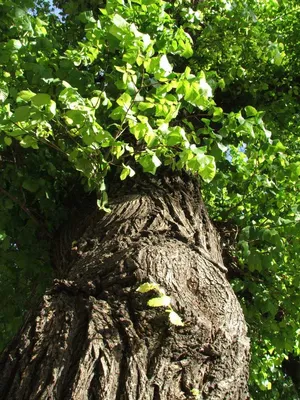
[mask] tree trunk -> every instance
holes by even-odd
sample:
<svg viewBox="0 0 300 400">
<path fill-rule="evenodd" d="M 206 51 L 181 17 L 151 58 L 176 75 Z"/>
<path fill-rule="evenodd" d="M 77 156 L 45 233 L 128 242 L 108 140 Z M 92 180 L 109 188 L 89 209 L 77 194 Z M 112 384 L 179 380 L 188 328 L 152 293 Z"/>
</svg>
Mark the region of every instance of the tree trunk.
<svg viewBox="0 0 300 400">
<path fill-rule="evenodd" d="M 249 340 L 242 310 L 226 278 L 217 235 L 209 219 L 201 198 L 197 180 L 185 174 L 178 176 L 169 173 L 165 176 L 136 178 L 114 187 L 110 194 L 112 213 L 103 215 L 94 211 L 88 227 L 73 247 L 77 257 L 63 266 L 64 279 L 56 279 L 52 287 L 45 295 L 38 311 L 32 312 L 17 336 L 4 352 L 0 360 L 0 399 L 111 400 L 116 399 L 129 400 L 229 399 L 249 399 L 247 386 L 249 357 Z M 154 293 L 139 294 L 136 290 L 141 283 L 151 281 L 158 283 L 172 299 L 172 308 L 183 318 L 184 327 L 171 325 L 163 308 L 150 308 L 147 303 Z M 191 389 L 198 389 L 200 394 L 197 398 L 191 394 Z"/>
</svg>

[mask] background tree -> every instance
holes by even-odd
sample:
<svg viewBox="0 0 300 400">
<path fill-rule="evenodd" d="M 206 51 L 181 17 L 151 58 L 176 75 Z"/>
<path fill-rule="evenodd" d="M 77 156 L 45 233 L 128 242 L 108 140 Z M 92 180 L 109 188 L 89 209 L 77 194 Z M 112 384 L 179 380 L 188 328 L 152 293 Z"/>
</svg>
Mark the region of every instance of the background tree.
<svg viewBox="0 0 300 400">
<path fill-rule="evenodd" d="M 46 371 L 53 371 L 53 355 L 43 337 L 46 327 L 41 316 L 64 310 L 53 325 L 52 340 L 67 348 L 69 335 L 55 337 L 55 331 L 77 332 L 71 346 L 74 355 L 64 364 L 74 366 L 61 375 L 57 394 L 67 396 L 81 385 L 84 379 L 91 379 L 89 397 L 106 387 L 108 399 L 117 383 L 112 379 L 105 385 L 96 381 L 105 365 L 88 370 L 103 348 L 79 347 L 93 338 L 97 329 L 86 322 L 98 320 L 98 326 L 108 325 L 106 332 L 116 332 L 116 343 L 106 338 L 112 349 L 127 345 L 131 352 L 122 360 L 128 374 L 122 375 L 117 394 L 137 375 L 135 364 L 143 365 L 148 350 L 152 360 L 150 375 L 155 377 L 159 368 L 174 362 L 182 373 L 179 385 L 177 371 L 144 390 L 150 395 L 173 395 L 188 396 L 195 387 L 214 398 L 244 398 L 246 369 L 233 387 L 227 382 L 222 388 L 219 368 L 229 368 L 220 355 L 230 360 L 224 348 L 219 346 L 221 337 L 226 349 L 225 335 L 241 365 L 246 368 L 247 358 L 242 356 L 246 343 L 235 347 L 233 338 L 237 331 L 226 329 L 214 338 L 213 349 L 204 328 L 195 343 L 191 342 L 200 312 L 222 310 L 220 321 L 206 315 L 215 327 L 222 321 L 230 322 L 229 312 L 215 291 L 209 292 L 206 279 L 220 283 L 232 301 L 228 305 L 234 322 L 240 319 L 240 311 L 225 280 L 216 238 L 203 208 L 194 174 L 201 178 L 201 190 L 211 217 L 220 232 L 228 278 L 238 296 L 249 326 L 252 345 L 251 388 L 252 398 L 297 398 L 288 375 L 299 388 L 297 360 L 299 353 L 299 270 L 299 179 L 298 66 L 299 8 L 296 2 L 275 1 L 198 2 L 128 1 L 114 0 L 104 4 L 60 2 L 56 4 L 64 10 L 60 18 L 43 2 L 28 12 L 16 2 L 3 1 L 1 17 L 1 160 L 1 320 L 4 345 L 20 325 L 26 311 L 35 305 L 47 286 L 51 288 L 44 300 L 36 330 L 32 329 L 35 313 L 29 318 L 18 338 L 19 348 L 12 359 L 18 360 L 22 352 L 32 358 L 32 366 L 43 365 Z M 186 322 L 186 327 L 169 327 L 165 312 L 145 310 L 148 297 L 134 292 L 138 284 L 153 277 L 173 298 L 173 307 Z M 166 272 L 164 257 L 155 238 L 167 242 L 168 256 L 182 249 L 181 272 L 171 279 Z M 166 354 L 137 342 L 131 323 L 142 338 L 146 329 L 155 344 L 167 341 Z M 198 270 L 189 278 L 199 286 L 190 304 L 186 277 L 193 271 L 189 260 L 194 260 Z M 83 272 L 86 261 L 98 258 L 109 269 L 96 280 L 92 262 Z M 32 370 L 22 370 L 29 380 L 24 380 L 20 396 L 30 396 Z M 31 327 L 31 343 L 37 343 L 38 356 L 26 345 L 27 327 Z M 4 352 L 2 361 L 8 376 L 17 364 L 7 364 L 9 353 Z M 60 379 L 48 373 L 44 391 Z M 11 381 L 2 379 L 2 390 L 17 390 Z M 186 359 L 196 360 L 203 370 L 183 365 Z M 51 286 L 50 252 L 57 282 Z M 97 297 L 101 291 L 106 295 L 93 305 L 85 298 Z M 96 202 L 102 212 L 113 211 L 99 218 L 94 206 Z M 126 222 L 126 215 L 132 215 L 141 225 Z M 150 244 L 154 250 L 146 257 L 142 250 Z M 131 242 L 136 235 L 142 248 L 136 249 Z M 72 298 L 78 299 L 78 313 L 74 314 Z M 129 366 L 130 353 L 137 356 L 131 370 Z M 154 267 L 159 258 L 162 265 L 160 275 Z M 229 375 L 237 373 L 231 358 Z M 180 349 L 184 334 L 189 348 Z M 139 203 L 134 214 L 130 210 L 138 197 Z M 147 382 L 140 378 L 137 393 Z M 236 328 L 246 335 L 242 321 Z M 44 356 L 49 350 L 52 355 L 48 364 Z M 209 372 L 203 372 L 206 361 L 210 365 Z M 124 322 L 116 331 L 115 320 Z M 116 275 L 112 284 L 109 267 Z M 218 299 L 217 308 L 212 307 L 212 299 Z M 57 361 L 64 355 L 57 349 Z M 98 307 L 106 311 L 106 320 Z M 207 268 L 214 275 L 206 277 Z M 205 289 L 199 290 L 201 278 Z M 85 371 L 79 375 L 78 365 Z M 102 238 L 98 244 L 91 240 Z"/>
</svg>

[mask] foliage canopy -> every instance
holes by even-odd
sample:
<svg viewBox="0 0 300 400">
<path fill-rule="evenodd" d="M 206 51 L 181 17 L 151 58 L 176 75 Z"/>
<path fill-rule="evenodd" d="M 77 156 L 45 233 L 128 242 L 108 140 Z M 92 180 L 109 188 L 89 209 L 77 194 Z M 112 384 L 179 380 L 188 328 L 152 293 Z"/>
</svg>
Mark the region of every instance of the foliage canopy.
<svg viewBox="0 0 300 400">
<path fill-rule="evenodd" d="M 108 212 L 107 175 L 111 173 L 125 180 L 140 172 L 153 174 L 163 166 L 191 171 L 202 179 L 203 194 L 212 218 L 219 227 L 230 266 L 230 278 L 242 305 L 249 325 L 252 345 L 251 385 L 253 398 L 279 399 L 285 396 L 294 397 L 293 387 L 280 366 L 288 354 L 300 356 L 299 299 L 299 228 L 300 210 L 299 179 L 300 171 L 299 138 L 300 52 L 298 44 L 300 33 L 300 8 L 296 1 L 278 0 L 217 1 L 109 0 L 105 2 L 57 2 L 61 12 L 42 1 L 37 3 L 1 0 L 0 63 L 0 203 L 0 282 L 2 347 L 15 331 L 32 301 L 42 293 L 51 276 L 49 257 L 49 237 L 67 216 L 65 197 L 80 182 L 86 191 L 97 190 L 98 206 Z"/>
</svg>

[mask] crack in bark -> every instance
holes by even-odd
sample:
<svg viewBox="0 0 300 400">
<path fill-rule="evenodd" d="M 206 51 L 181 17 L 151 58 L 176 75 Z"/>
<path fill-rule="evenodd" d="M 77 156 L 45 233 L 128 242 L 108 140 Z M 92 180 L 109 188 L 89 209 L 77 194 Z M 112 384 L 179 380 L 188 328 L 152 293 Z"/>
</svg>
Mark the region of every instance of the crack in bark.
<svg viewBox="0 0 300 400">
<path fill-rule="evenodd" d="M 80 362 L 85 350 L 87 344 L 88 332 L 88 328 L 89 314 L 87 310 L 88 306 L 86 302 L 79 301 L 76 310 L 76 312 L 79 317 L 76 326 L 77 331 L 73 337 L 70 344 L 70 352 L 71 356 L 70 358 L 71 362 L 68 366 L 67 372 L 61 384 L 60 396 L 61 400 L 65 400 L 69 399 L 72 400 L 72 388 L 75 382 L 76 375 L 79 368 Z"/>
<path fill-rule="evenodd" d="M 126 398 L 126 390 L 124 390 L 126 387 L 127 378 L 126 374 L 128 363 L 128 358 L 127 354 L 128 354 L 130 350 L 129 343 L 124 327 L 122 325 L 122 321 L 118 323 L 118 328 L 120 336 L 122 343 L 122 355 L 120 363 L 120 372 L 118 380 L 118 385 L 116 393 L 116 400 L 125 400 Z"/>
<path fill-rule="evenodd" d="M 88 399 L 91 400 L 97 400 L 100 392 L 100 387 L 99 383 L 100 371 L 101 370 L 100 365 L 101 364 L 100 359 L 100 355 L 99 355 L 94 364 L 93 375 L 94 373 L 94 375 L 90 383 L 88 390 Z"/>
</svg>

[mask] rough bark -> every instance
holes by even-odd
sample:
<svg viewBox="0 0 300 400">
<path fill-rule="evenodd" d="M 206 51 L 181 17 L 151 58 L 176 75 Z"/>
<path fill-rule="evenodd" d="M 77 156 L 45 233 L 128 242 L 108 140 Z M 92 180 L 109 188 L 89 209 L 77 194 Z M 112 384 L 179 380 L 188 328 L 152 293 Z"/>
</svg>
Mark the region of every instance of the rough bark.
<svg viewBox="0 0 300 400">
<path fill-rule="evenodd" d="M 30 315 L 19 333 L 0 358 L 0 399 L 111 400 L 115 399 L 138 400 L 169 400 L 192 399 L 191 388 L 199 389 L 203 399 L 248 399 L 248 386 L 249 341 L 242 310 L 225 276 L 217 235 L 209 219 L 201 198 L 197 180 L 186 175 L 180 176 L 169 175 L 158 178 L 130 181 L 131 186 L 120 186 L 110 193 L 112 213 L 104 215 L 93 212 L 88 227 L 75 247 L 77 258 L 62 266 L 65 279 L 56 279 L 44 297 L 39 309 Z M 135 291 L 141 283 L 152 280 L 161 285 L 172 298 L 172 306 L 185 322 L 185 327 L 176 327 L 169 324 L 167 314 L 160 308 L 148 308 L 147 301 L 154 293 L 142 294 Z"/>
</svg>

